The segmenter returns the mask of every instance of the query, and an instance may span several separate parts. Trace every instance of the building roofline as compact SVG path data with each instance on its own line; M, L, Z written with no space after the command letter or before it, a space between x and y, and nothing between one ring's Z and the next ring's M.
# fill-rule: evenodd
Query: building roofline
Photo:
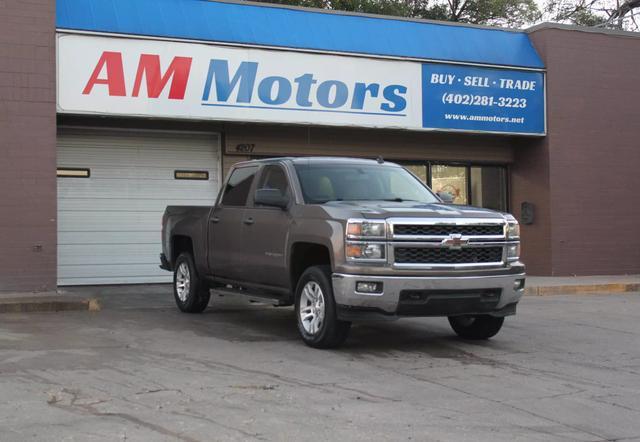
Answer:
M247 0L203 0L208 2L247 5L268 8L283 9L324 14L341 15L367 18L385 20L393 20L426 24L471 28L484 30L501 31L513 33L527 33L528 29L513 28L457 22L440 20L427 19L380 14L369 13L327 9L273 3L269 3Z
M592 33L598 34L636 38L640 38L640 32L636 32L605 28L584 26L551 22L544 22L535 25L524 30L527 33L531 33L548 29L552 29L568 31Z

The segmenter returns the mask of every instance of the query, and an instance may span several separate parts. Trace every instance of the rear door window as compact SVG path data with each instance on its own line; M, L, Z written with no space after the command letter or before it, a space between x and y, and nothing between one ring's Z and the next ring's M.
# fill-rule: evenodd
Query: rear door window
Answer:
M258 167L254 166L252 167L244 167L235 169L232 173L225 187L221 203L224 206L235 206L240 207L246 205L250 190Z

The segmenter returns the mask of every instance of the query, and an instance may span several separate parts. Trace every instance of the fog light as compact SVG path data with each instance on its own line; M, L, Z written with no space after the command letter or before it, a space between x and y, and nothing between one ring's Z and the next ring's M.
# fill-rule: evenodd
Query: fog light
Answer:
M380 282L360 281L356 283L356 291L362 293L369 293L378 294L382 293L383 289L383 284Z
M518 291L524 289L525 283L525 279L518 279L514 281L514 290Z

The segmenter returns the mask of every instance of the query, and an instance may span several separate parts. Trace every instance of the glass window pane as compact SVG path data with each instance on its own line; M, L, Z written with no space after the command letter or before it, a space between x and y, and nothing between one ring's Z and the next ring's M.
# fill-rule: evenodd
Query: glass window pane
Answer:
M403 168L404 167L415 175L420 178L423 183L427 184L428 180L427 170L427 166L425 165L408 164L403 164Z
M305 200L308 204L321 204L331 201L383 201L408 200L429 203L437 201L434 195L412 175L402 168L389 165L347 164L319 163L307 164L303 163L295 165Z
M432 183L432 190L436 192L446 192L452 195L454 204L468 204L467 185L467 166L436 165L431 165Z
M506 168L497 166L475 166L471 168L471 185L472 205L500 211L507 211L506 196Z
M221 205L232 206L243 206L246 204L248 195L252 184L253 179L257 170L257 167L245 167L234 170L234 171L225 187Z
M285 171L279 166L266 166L263 170L258 185L258 189L275 189L280 191L283 196L288 194L288 181L286 177Z

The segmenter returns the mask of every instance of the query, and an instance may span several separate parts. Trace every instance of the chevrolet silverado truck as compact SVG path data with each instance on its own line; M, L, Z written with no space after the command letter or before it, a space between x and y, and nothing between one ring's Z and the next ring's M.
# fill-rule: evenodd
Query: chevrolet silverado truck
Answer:
M249 161L237 164L231 169L213 207L168 206L163 217L161 267L173 272L173 290L178 309L188 313L200 313L208 306L211 290L223 293L235 293L268 300L276 305L293 306L299 332L305 344L318 348L338 347L346 340L352 322L435 316L447 317L455 333L466 339L487 339L499 332L506 316L513 315L524 290L525 268L519 260L519 225L513 216L481 208L447 204L411 173L399 165L377 160L315 157L311 158L281 158Z

